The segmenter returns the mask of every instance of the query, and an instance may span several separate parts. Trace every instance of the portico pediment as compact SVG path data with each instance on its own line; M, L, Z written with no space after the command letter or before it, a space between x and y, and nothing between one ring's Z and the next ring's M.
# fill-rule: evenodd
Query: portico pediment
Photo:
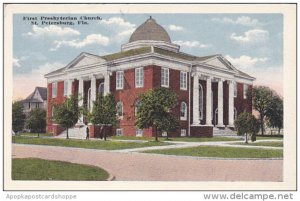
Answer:
M235 71L235 69L226 59L219 56L215 57L214 57L207 60L202 61L201 63L215 67L222 69L227 70Z
M71 62L67 65L66 70L76 69L83 68L89 66L97 65L98 64L105 63L106 61L100 57L99 56L86 53L82 53L78 56Z

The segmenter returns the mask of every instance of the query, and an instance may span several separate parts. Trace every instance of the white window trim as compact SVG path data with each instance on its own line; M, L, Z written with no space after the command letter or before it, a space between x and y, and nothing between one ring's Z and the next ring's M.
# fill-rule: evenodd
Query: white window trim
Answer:
M64 82L64 96L68 96L68 82L66 79Z
M183 137L187 136L186 131L186 129L181 129L180 136ZM184 132L183 133L183 131L184 131Z
M52 98L56 98L57 96L57 82L53 82L52 85ZM55 95L54 92L54 88L55 88ZM54 87L54 86L55 86L55 87Z
M161 70L161 87L165 87L169 88L169 76L170 78L169 73L169 68L162 67ZM167 73L167 77L166 75Z
M124 71L117 71L116 74L116 89L118 90L122 90L124 87Z
M233 85L234 87L234 98L236 98L238 93L237 84L235 81Z
M140 88L144 87L144 68L142 67L138 67L140 68L135 68L135 86L136 88ZM139 71L139 75L138 73Z
M247 95L248 85L247 84L243 84L243 98L246 99L247 99Z
M136 129L136 137L143 137L143 130L141 129Z
M123 106L123 102L119 101L119 103L118 101L116 105L117 111L117 115L119 119L123 119L124 110ZM122 115L120 117L118 110L118 105L121 105L122 112L121 110Z
M116 128L116 136L123 136L123 129L122 128L118 128L117 130ZM120 134L118 134L119 131Z
M187 72L181 71L180 72L180 90L187 90Z
M180 107L180 120L186 121L187 119L187 104L185 102L181 102ZM184 104L185 106L184 116L181 116L182 105Z
M203 120L203 115L204 117L203 113L204 103L204 97L203 88L201 84L199 82L199 119L202 120ZM201 101L200 99L201 96ZM203 104L200 104L201 103Z

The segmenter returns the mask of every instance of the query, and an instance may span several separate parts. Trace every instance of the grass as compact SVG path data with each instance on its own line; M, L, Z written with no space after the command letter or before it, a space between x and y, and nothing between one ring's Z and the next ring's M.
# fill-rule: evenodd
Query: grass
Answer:
M158 154L175 155L186 156L207 157L229 158L282 158L283 156L283 151L281 150L273 150L246 148L227 147L209 146L197 146L199 147L185 148L181 148L177 149L177 148L172 149L156 150L144 151L144 153L154 153Z
M176 141L193 142L201 142L218 141L238 141L241 140L236 138L222 137L210 137L212 138L206 137L198 137L200 138L192 137L173 137L168 139L170 140L168 141ZM112 139L119 140L140 140L153 141L156 139L153 137L134 137L118 136L114 136L110 138ZM159 137L159 140L166 141L168 140L164 137Z
M15 135L20 136L34 137L38 137L38 133L19 133ZM40 133L39 136L42 137L49 137L54 136L50 133Z
M260 136L256 136L256 139L259 140L283 140L283 137L279 137L265 136L264 137Z
M111 141L89 140L66 139L48 138L33 138L18 136L13 136L12 141L13 143L24 144L46 145L55 146L73 147L94 149L109 150L128 149L133 148L148 147L153 146L170 145L169 143L159 142L149 141L151 142L125 142Z
M106 180L109 176L108 172L101 168L92 166L76 164L67 162L45 160L33 158L26 158L22 159L12 159L12 179L15 180L60 180L93 181L101 181Z
M249 143L248 144L242 143L231 143L234 144L242 145L257 146L263 146L278 147L283 147L283 141L273 142L269 142L259 141L261 142Z

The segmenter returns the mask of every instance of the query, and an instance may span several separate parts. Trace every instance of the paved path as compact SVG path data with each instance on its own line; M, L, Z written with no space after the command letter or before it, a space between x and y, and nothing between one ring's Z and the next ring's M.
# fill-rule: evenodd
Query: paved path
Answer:
M243 160L237 159L233 160L223 159L218 160L212 159L206 159L194 157L174 156L161 155L138 153L128 152L130 153L123 153L112 151L97 150L65 147L13 144L12 154L16 158L25 158L30 157L66 161L75 163L99 166L105 169L111 174L115 176L116 180L125 181L283 181L283 160Z

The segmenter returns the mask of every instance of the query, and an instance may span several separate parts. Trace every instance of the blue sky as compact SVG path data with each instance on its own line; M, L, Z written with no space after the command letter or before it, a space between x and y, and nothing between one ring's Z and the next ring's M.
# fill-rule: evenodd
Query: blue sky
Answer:
M74 17L87 16L100 16L103 20L88 21L88 25L61 26L51 25L41 25L41 21L37 19L38 25L31 25L29 21L23 20L23 16L38 17L42 15L26 14L20 14L14 15L13 36L13 77L14 99L24 98L32 92L35 86L46 86L46 79L42 76L51 71L64 66L70 62L82 52L88 52L93 54L102 55L119 52L122 44L127 43L132 32L141 24L148 19L150 15L161 25L166 29L170 36L173 43L181 44L181 51L199 56L204 56L212 54L221 54L226 57L229 61L239 69L257 78L255 85L266 85L272 88L282 95L283 53L283 16L279 14L159 14L98 14L84 15L47 14L42 16L70 16Z

